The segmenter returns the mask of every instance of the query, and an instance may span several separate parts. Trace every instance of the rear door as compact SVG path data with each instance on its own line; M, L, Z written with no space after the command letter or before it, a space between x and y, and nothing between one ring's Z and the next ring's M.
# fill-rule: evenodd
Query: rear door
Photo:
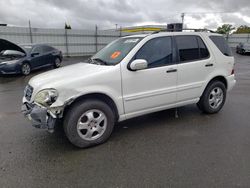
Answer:
M214 70L215 66L213 56L209 52L208 48L207 48L205 43L202 38L198 35L176 35L175 39L177 47L177 55L179 60L178 65L178 79L177 88L178 92L177 93L177 102L187 102L196 99L200 97L202 93L202 87L206 80L209 74Z

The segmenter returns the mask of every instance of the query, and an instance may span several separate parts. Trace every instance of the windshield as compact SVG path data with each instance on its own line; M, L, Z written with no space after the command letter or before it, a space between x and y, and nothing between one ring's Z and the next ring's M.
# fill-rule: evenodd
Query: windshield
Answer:
M30 53L32 48L32 46L30 45L20 45L25 51L26 53Z
M129 38L121 38L114 41L109 44L101 50L90 59L93 61L98 61L104 63L102 64L110 65L114 65L120 63L125 57L134 47L137 44L141 41L142 37L133 37Z

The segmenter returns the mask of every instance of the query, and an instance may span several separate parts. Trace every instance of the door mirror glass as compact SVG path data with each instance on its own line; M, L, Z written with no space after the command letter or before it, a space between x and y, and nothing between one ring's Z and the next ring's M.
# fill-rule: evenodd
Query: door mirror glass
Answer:
M148 62L146 60L142 59L137 59L133 61L130 65L130 69L134 71L146 69L148 66Z

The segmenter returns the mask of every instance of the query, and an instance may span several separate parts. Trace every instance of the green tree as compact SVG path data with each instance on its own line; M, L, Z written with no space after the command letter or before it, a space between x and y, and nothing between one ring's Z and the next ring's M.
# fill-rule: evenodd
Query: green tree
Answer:
M250 33L250 27L246 25L240 25L242 26L238 27L236 31L234 32L238 34L241 33Z
M71 29L71 26L69 24L65 23L65 29Z
M220 27L218 27L216 32L220 34L230 34L235 28L230 24L224 24Z

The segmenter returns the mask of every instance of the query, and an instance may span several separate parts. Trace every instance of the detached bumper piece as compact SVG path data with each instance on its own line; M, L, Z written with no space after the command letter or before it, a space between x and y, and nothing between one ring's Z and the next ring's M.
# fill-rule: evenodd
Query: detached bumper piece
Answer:
M56 119L51 116L47 111L47 109L34 104L32 105L31 105L27 103L22 106L22 112L25 116L26 117L32 122L32 126L33 126L40 129L46 129L50 132L52 133L54 130L55 125L56 123Z

